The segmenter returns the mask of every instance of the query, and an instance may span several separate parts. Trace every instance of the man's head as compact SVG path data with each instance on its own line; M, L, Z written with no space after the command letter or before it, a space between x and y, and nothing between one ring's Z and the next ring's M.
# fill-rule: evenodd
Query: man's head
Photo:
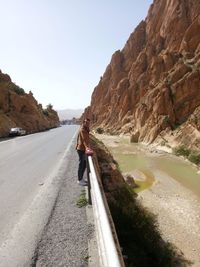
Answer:
M83 120L83 126L85 126L89 128L90 124L90 119L86 118Z

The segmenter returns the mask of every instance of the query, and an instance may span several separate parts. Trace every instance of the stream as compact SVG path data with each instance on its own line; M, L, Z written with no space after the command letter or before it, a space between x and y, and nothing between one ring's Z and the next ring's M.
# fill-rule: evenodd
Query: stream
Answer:
M198 171L197 168L190 163L185 160L174 155L163 152L151 153L149 151L145 152L145 146L138 144L130 143L126 138L120 137L112 137L108 138L108 136L104 141L104 138L101 140L106 144L116 160L118 161L120 169L124 173L131 173L135 178L135 170L137 175L137 171L141 172L146 176L146 180L136 177L137 183L140 188L135 191L140 191L151 186L155 180L154 174L154 170L159 170L165 173L177 181L197 195L200 199L200 174L196 172Z

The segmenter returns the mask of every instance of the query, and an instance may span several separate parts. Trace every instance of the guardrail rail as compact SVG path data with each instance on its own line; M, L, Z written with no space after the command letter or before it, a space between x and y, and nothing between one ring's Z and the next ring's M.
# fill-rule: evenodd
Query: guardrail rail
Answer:
M99 252L100 264L101 267L125 267L125 266L118 239L113 221L110 212L104 192L100 177L95 165L91 156L88 156L88 162L87 166L88 174L88 188L89 204L92 204L93 208L94 218L96 231L98 248Z

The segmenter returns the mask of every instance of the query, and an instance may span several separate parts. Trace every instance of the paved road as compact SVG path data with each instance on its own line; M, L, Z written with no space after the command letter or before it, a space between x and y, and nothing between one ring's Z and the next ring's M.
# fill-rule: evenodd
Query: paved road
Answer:
M95 237L94 226L93 222L91 222L86 214L86 207L79 208L76 203L80 198L81 193L88 189L87 187L83 187L77 184L77 171L78 157L76 151L72 148L68 157L65 176L63 180L53 209L51 215L35 251L35 255L33 259L31 267L88 267L88 261L94 265L89 265L91 267L93 266L98 267L98 265L93 263L93 258L98 258L98 252L92 255L90 250L88 252L88 242ZM87 206L90 211L92 216L92 206ZM73 148L75 145L76 140L74 140Z
M77 126L66 126L44 132L8 140L0 143L0 266L6 267L19 266L28 266L30 257L35 244L36 244L48 217L59 189L60 181L63 175L62 168L66 155L70 153L69 148L70 143L77 129ZM20 260L25 261L24 265L20 264ZM30 239L27 244L27 237Z

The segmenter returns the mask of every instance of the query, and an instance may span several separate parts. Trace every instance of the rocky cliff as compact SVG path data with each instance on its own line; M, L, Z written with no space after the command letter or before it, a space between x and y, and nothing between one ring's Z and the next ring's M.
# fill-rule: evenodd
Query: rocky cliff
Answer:
M27 132L31 133L48 129L58 126L59 120L57 113L52 108L50 104L47 109L43 109L41 104L38 104L34 97L32 93L26 94L23 89L18 86L12 82L10 77L6 74L3 74L0 70L0 137L7 136L9 132L9 128L14 127L21 127L27 131Z
M155 0L150 7L147 18L139 24L129 38L123 49L114 53L109 64L94 91L92 95L91 104L85 111L85 116L91 116L94 127L103 127L111 132L118 133L129 133L132 137L132 141L141 141L149 143L154 142L161 136L167 139L170 135L174 141L185 143L189 139L190 145L200 146L200 60L200 0Z

